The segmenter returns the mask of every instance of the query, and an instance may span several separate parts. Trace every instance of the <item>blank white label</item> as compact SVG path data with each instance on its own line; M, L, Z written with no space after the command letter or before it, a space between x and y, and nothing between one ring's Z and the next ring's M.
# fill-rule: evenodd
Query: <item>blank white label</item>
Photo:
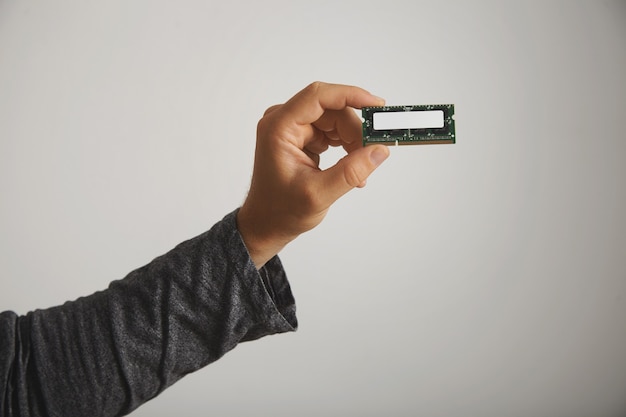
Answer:
M431 111L411 111L389 112L378 112L373 114L373 126L374 130L416 129L437 128L442 128L444 125L444 114L442 110L433 110Z

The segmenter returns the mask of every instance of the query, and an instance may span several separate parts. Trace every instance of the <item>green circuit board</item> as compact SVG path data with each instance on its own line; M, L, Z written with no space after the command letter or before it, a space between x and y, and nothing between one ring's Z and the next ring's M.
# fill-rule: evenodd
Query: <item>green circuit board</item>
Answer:
M441 105L416 105L369 107L362 108L363 125L363 146L370 144L401 145L430 144L452 144L456 143L454 113L454 104L443 104Z

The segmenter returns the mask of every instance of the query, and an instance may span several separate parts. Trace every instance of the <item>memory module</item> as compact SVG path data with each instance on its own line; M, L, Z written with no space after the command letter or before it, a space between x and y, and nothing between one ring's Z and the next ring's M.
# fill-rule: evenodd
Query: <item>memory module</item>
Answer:
M363 126L363 145L374 144L398 145L431 144L443 143L452 144L456 141L455 137L454 104L444 104L440 105L416 105L369 107L362 108Z

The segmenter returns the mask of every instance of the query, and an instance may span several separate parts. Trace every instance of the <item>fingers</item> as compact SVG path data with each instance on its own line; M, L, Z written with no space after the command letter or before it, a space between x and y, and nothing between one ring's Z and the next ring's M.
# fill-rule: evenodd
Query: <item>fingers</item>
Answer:
M284 104L270 107L265 111L262 131L272 137L296 146L314 163L316 169L319 165L319 155L327 150L329 146L342 146L349 153L334 166L324 171L314 171L321 176L309 179L319 184L319 192L328 196L328 205L354 187L364 186L367 178L390 153L386 146L374 146L362 148L362 122L355 112L355 108L384 105L384 100L358 87L352 86L314 82L299 92Z
M316 131L312 140L308 142L304 148L304 151L314 153L319 155L327 150L329 146L329 142L327 138L324 133L320 131Z
M325 203L329 206L342 196L355 187L362 187L369 176L389 155L390 152L386 145L375 145L357 149L347 155L333 166L319 173L321 180L319 183L323 190L323 194L326 199Z
M358 87L316 82L302 90L284 104L272 106L267 109L262 119L266 132L270 132L273 137L285 140L295 145L301 149L308 148L310 144L319 138L318 131L323 131L326 143L332 146L342 146L349 152L359 147L362 136L361 120L352 109L367 106L383 105L385 101Z
M341 110L347 107L359 108L367 106L378 106L384 104L384 100L373 95L365 90L358 87L318 82L314 82L298 93L283 105L282 109L288 119L293 120L299 125L310 124L316 121L323 115L326 110Z
M345 108L340 110L328 110L317 120L312 124L317 128L325 132L327 137L332 140L340 140L342 145L349 143L356 142L360 143L362 138L362 123L360 119L351 108Z
M319 167L321 156L319 155L323 152L318 152L310 151L306 149L304 149L304 153L314 162L315 166Z

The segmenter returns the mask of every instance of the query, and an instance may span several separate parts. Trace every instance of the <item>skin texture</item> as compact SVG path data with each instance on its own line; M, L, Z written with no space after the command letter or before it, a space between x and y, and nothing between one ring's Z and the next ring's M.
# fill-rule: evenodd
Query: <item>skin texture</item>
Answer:
M384 105L384 100L360 88L352 86L314 82L302 90L285 103L270 107L258 124L254 169L249 193L237 216L238 228L257 268L261 267L287 244L301 234L317 226L323 219L334 202L353 188L365 186L367 178L389 155L389 149L385 145L362 146L361 121L353 110L363 107ZM327 150L329 146L342 146L348 154L327 170L319 169L320 154Z

